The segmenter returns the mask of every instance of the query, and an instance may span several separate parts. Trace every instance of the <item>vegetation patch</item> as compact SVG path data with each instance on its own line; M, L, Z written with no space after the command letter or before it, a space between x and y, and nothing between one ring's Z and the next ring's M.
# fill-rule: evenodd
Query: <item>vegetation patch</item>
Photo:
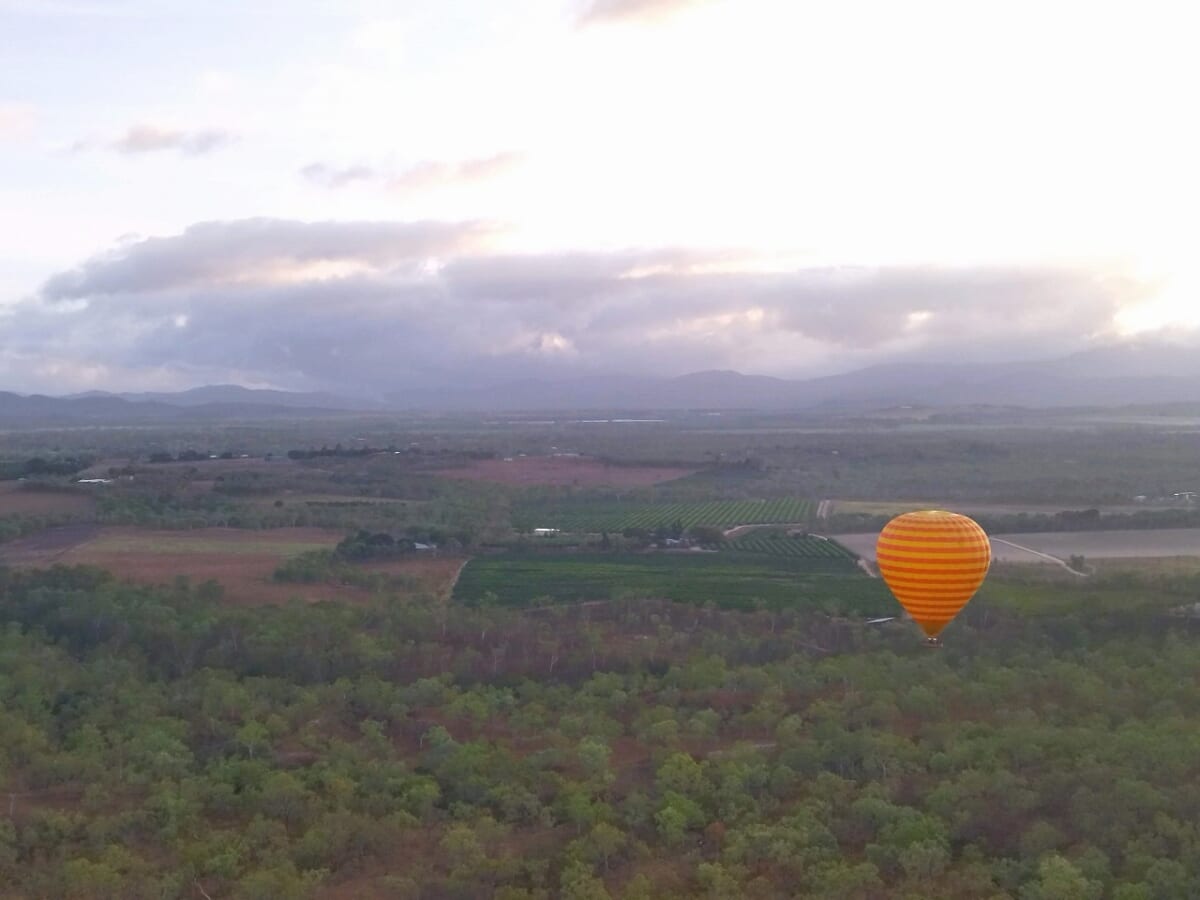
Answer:
M1196 655L1188 622L1153 611L1179 602L1142 582L1103 594L1141 597L1138 616L1093 601L1091 587L1000 583L995 594L1020 593L1035 615L985 601L956 622L945 649L929 652L910 629L833 622L804 608L736 614L651 600L556 608L540 616L481 606L446 616L433 604L228 610L185 584L157 590L121 583L95 570L0 571L0 735L6 815L0 822L0 892L6 897L353 898L412 897L714 898L800 896L816 900L1194 897L1200 895L1200 857L1194 839Z
M790 558L731 553L680 552L632 554L510 554L475 558L466 565L455 588L454 598L469 605L489 601L511 606L550 602L604 600L628 595L663 598L695 604L713 604L721 608L750 609L762 605L773 608L802 606L837 614L877 615L895 611L895 604L880 581L858 574L850 557Z

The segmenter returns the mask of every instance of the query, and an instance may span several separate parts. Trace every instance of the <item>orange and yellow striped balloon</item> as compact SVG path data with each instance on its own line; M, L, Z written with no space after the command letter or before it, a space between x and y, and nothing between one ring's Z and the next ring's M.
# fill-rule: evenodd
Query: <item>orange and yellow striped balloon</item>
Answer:
M935 638L969 601L984 580L991 562L991 550L988 537L979 525L969 517L942 510L925 510L902 514L891 520L880 533L877 543L877 563L881 576L903 607L931 639Z

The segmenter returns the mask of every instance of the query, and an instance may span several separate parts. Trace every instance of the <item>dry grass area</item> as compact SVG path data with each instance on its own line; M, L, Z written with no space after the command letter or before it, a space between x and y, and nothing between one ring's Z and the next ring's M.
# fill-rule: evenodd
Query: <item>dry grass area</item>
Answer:
M518 485L640 487L648 486L694 474L698 469L675 467L614 465L593 459L581 457L534 456L505 459L478 460L461 467L437 470L432 473L447 478Z
M94 498L82 490L69 492L29 490L22 482L0 482L0 515L29 515L84 514L90 512L95 506Z
M461 570L467 561L464 557L419 555L397 560L366 564L362 567L368 571L381 572L390 575L400 575L416 579L420 586L419 590L436 595L444 600L448 600Z
M17 566L93 565L107 569L121 578L153 584L171 583L181 574L197 584L212 578L223 585L225 602L235 605L283 604L292 600L361 602L370 596L366 590L354 586L325 584L283 584L273 581L272 575L282 561L305 551L332 548L344 537L341 531L313 528L285 528L256 531L222 528L207 528L188 531L75 525L51 529L0 546L0 563ZM416 557L365 566L369 570L414 578L413 590L447 597L464 560L453 557Z

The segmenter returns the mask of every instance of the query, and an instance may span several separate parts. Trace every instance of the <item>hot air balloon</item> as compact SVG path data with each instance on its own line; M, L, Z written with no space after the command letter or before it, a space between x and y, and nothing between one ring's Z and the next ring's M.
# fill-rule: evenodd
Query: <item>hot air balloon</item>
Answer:
M938 635L969 601L984 580L991 562L991 551L988 537L979 525L969 517L942 510L922 510L903 514L894 518L884 527L877 540L877 563L881 576L902 606L924 631L930 644L938 644Z

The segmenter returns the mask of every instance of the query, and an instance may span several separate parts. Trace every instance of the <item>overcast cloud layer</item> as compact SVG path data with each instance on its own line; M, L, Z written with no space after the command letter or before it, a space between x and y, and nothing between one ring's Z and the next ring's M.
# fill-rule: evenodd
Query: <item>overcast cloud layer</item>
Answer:
M1136 4L853 0L830 4L751 0L456 0L383 4L375 0L0 2L0 390L173 389L211 382L380 392L598 374L679 375L712 368L803 378L891 361L1043 358L1166 330L1188 340L1200 333L1200 265L1195 261L1193 211L1200 206L1200 134L1190 113L1200 72L1187 6L1162 0Z
M127 380L128 373L155 372L167 382L217 380L232 372L249 383L387 392L408 386L481 385L508 378L573 376L615 371L667 375L712 368L747 368L780 374L801 374L915 354L947 359L1032 355L1081 346L1088 333L1102 333L1137 286L1119 278L1047 268L850 267L757 271L745 256L668 249L562 254L496 254L485 250L493 229L479 223L304 222L258 219L195 224L181 234L129 242L48 279L37 297L12 311L20 338L4 348L10 373L29 363L47 379Z

